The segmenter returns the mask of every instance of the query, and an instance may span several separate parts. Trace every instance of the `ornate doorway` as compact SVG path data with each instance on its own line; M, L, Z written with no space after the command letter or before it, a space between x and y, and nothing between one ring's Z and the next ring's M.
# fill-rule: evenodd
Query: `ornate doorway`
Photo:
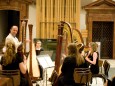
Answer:
M92 31L92 41L96 42L100 42L101 43L100 50L101 48L100 52L101 50L100 57L103 59L109 59L113 57L113 36L114 22L107 22L99 21L95 21L93 22Z
M88 32L87 45L90 42L94 41L101 42L101 46L100 51L101 55L99 56L104 59L115 59L115 52L114 54L115 50L115 1L109 0L98 0L96 1L91 3L85 6L84 7L87 12L86 17L86 25Z

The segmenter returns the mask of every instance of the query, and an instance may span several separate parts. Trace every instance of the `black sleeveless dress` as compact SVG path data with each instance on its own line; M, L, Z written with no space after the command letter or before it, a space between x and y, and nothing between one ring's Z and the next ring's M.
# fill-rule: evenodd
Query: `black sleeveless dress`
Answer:
M99 65L98 64L99 54L100 53L96 52L98 57L97 56L96 63L95 65L91 64L90 71L91 69L92 74L98 74L99 72ZM92 62L93 60L93 54L91 55L90 53L89 57Z

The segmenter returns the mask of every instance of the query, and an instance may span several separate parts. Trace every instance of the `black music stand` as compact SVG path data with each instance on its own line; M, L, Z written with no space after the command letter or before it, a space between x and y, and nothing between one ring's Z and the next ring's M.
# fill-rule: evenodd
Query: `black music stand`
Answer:
M43 68L44 70L45 68L46 74L46 86L47 86L47 69L50 68L54 67L54 63L52 62L51 57L47 54L45 55L38 55L37 58L38 62Z

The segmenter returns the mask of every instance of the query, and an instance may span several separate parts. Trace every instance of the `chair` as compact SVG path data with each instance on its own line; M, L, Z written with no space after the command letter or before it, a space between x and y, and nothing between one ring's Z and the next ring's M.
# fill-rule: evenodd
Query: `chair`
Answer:
M6 77L11 79L12 81L12 86L19 86L20 84L20 71L18 70L0 70L0 76L2 77Z
M105 83L107 78L108 78L108 74L110 67L110 65L108 61L106 59L103 64L104 72L103 74L102 72L98 74L92 74L92 78L96 77L94 78L98 77L103 79ZM92 79L91 82L92 84ZM97 84L97 79L96 82ZM99 65L99 67L100 67L100 66Z
M102 73L103 61L104 60L99 60L98 64L101 70L99 71Z
M109 74L108 76L108 73L110 68L110 64L106 59L103 64L104 69L104 73L108 79Z
M73 74L75 82L75 83L79 83L81 85L79 86L84 85L89 86L89 83L91 79L92 74L91 73L90 69L88 68L75 68L74 71L74 76Z
M52 86L54 86L56 83L59 76L57 72L55 71L57 70L53 70L53 71L50 78L49 79L50 83L51 81Z

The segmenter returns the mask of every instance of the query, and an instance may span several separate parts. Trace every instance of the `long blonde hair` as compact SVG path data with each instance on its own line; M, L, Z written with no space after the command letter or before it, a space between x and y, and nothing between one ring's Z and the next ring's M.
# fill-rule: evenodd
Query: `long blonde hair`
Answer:
M75 56L76 58L76 65L78 65L78 66L85 62L84 58L82 57L80 52L79 51L80 47L79 49L76 43L70 43L68 46L68 55L71 56Z
M89 45L90 45L92 49L91 53L96 52L98 47L98 44L94 42L90 42Z
M15 56L16 52L15 51L15 45L13 41L8 41L6 44L6 51L3 56L3 65L5 66L13 62L13 61L16 57Z
M85 63L85 59L84 58L81 54L84 47L82 44L79 44L75 47L77 48L76 61L76 62L78 66L84 63Z

